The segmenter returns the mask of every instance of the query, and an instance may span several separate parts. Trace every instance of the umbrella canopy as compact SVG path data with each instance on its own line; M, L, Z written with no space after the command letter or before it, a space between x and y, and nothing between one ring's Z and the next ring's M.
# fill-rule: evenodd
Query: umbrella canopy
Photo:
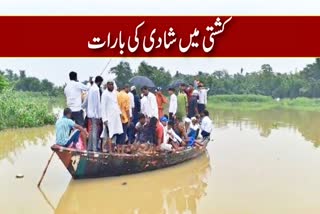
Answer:
M155 86L155 85L152 80L151 80L148 78L144 76L136 76L132 78L129 81L129 83L135 86L140 87L146 86L150 88L154 88Z
M168 87L171 88L178 88L181 84L185 83L185 81L180 79L178 80L176 80L171 83Z

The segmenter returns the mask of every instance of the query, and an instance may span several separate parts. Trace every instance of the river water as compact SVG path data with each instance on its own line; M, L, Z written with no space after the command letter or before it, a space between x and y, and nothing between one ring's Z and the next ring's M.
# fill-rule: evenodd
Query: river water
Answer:
M199 158L177 166L151 172L119 177L74 181L58 158L54 156L41 186L41 192L37 187L37 183L51 154L50 146L54 141L54 128L50 126L40 128L11 130L0 132L0 214L23 213L42 214L51 213L92 214L96 213L127 214L163 214L167 213L178 214L187 213L210 214L214 213L225 214L299 214L303 213L314 214L320 214L320 113L299 111L269 110L267 111L215 111L213 116L215 129L213 135L214 141L208 146L207 153ZM15 178L18 173L24 174L24 178L20 179Z

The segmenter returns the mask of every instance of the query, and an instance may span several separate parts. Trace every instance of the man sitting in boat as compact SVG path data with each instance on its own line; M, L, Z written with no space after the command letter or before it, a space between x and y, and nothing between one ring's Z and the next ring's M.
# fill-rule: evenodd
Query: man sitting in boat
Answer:
M81 132L85 133L88 138L88 132L81 126L77 124L72 120L71 121L72 111L70 108L66 108L63 113L63 117L57 120L56 125L55 123L56 129L56 143L61 146L68 147L75 147L75 144L79 142L80 132ZM70 133L70 132L71 130L74 130Z

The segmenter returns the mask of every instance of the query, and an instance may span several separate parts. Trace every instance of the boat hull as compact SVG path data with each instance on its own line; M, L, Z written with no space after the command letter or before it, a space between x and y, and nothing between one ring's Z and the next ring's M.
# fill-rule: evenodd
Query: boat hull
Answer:
M153 170L164 168L184 162L202 155L206 150L206 146L208 142L204 142L203 148L190 148L177 152L165 152L157 154L114 154L95 152L81 151L54 145L51 148L58 156L74 179L93 178L116 176L143 172Z

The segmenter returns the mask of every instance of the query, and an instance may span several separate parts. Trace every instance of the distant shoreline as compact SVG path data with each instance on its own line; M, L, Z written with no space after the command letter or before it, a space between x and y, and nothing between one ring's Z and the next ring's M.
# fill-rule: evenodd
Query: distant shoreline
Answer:
M279 99L275 99L269 96L257 95L216 95L208 97L208 103L207 108L212 110L217 109L222 109L229 110L227 109L240 110L245 110L249 111L257 110L280 109L290 109L308 111L320 111L320 99L300 97L291 99L289 98Z

